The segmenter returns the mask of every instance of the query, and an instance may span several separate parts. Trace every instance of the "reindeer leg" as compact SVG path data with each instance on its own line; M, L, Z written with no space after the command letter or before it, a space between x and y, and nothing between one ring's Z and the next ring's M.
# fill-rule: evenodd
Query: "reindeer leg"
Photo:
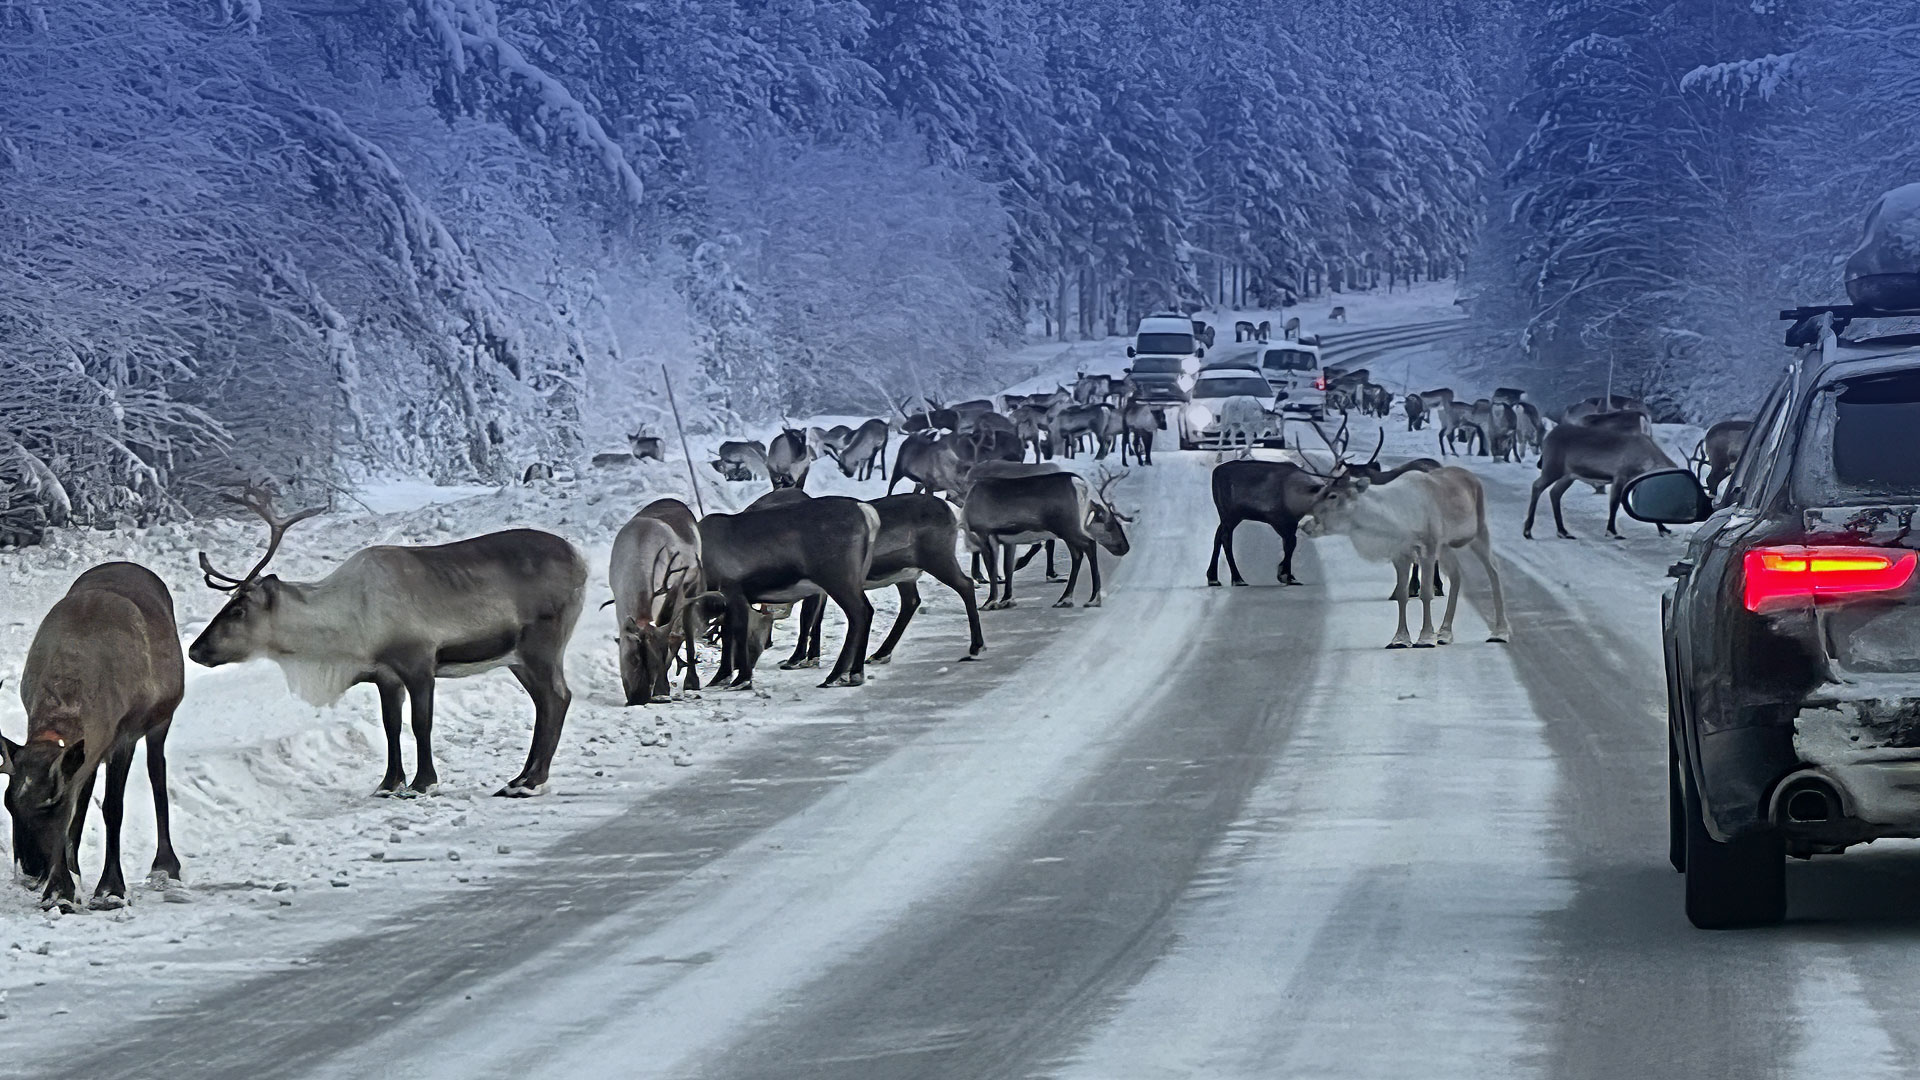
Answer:
M1061 581L1055 566L1055 542L1049 538L1044 544L1046 556L1046 580L1051 583Z
M1069 542L1068 546L1071 558L1069 577L1065 589L1053 606L1057 608L1069 608L1073 606L1072 596L1075 590L1083 558L1083 551L1077 543Z
M921 603L916 583L909 581L900 583L896 587L900 602L899 613L889 633L878 650L868 658L868 663L878 665L889 664L894 649Z
M102 873L89 906L97 911L126 907L126 889L121 862L121 829L124 807L125 788L132 762L133 750L131 744L113 749L107 760L106 789L101 807L106 835L106 848Z
M1223 523L1222 527L1225 531L1223 542L1223 548L1229 568L1231 584L1235 586L1246 586L1247 584L1238 568L1233 544L1234 536L1241 519L1236 518L1228 522Z
M535 703L535 717L533 737L527 760L520 774L494 795L523 798L545 794L552 759L560 739L571 698L563 667L564 642L556 631L549 640L543 641L522 641L521 662L509 668Z
M1279 584L1289 586L1301 584L1292 572L1292 564L1297 545L1298 533L1298 522L1290 518L1282 517L1276 528L1283 543L1283 558L1277 569L1277 579Z
M845 614L848 625L846 637L834 667L827 680L820 684L821 688L858 686L864 683L864 661L873 611L860 582L855 582L851 586L828 590L828 594Z
M1623 478L1616 476L1614 483L1610 485L1608 492L1608 521L1605 534L1614 540L1625 539L1622 535L1618 533L1616 525L1618 512L1621 502L1621 492L1625 485ZM1662 534L1666 530L1662 526Z
M692 692L700 689L700 681L697 674L696 627L691 602L683 604L680 614L683 624L683 631L685 654L685 675L682 687L683 691Z
M180 880L181 866L172 844L170 832L170 818L166 782L164 743L170 728L171 716L149 729L146 738L146 758L153 801L157 838L156 854L149 877Z
M1511 638L1511 628L1506 615L1502 585L1492 557L1490 540L1484 529L1468 545L1487 573L1492 592L1494 616L1488 642L1505 643ZM1461 586L1456 577L1456 594Z
M1409 600L1409 579L1413 566L1413 558L1406 556L1398 556L1393 560L1396 574L1395 598L1397 602L1398 616L1398 626L1395 634L1388 644L1387 649L1401 649L1409 647L1412 641L1407 622L1407 611Z
M1223 520L1218 523L1215 531L1209 563L1206 572L1206 582L1211 587L1219 587L1220 583L1217 572L1222 549L1227 539L1231 535L1232 527Z
M1563 539L1577 539L1565 527L1562 510L1562 497L1575 480L1573 476L1566 476L1555 482L1549 492L1549 499L1554 515L1556 527L1559 537Z
M1100 607L1102 603L1101 581L1099 567L1098 543L1089 546L1087 556L1090 576L1091 596L1084 606L1091 608Z
M1436 633L1432 617L1432 602L1434 598L1432 587L1432 579L1438 576L1438 561L1423 556L1420 560L1425 578L1420 595L1423 621L1422 631L1414 643L1414 648L1430 648L1436 645Z
M1461 570L1461 564L1452 550L1443 548L1433 576L1436 594L1438 585L1441 579L1439 568L1444 567L1447 576L1451 577L1456 583L1455 588L1449 597L1436 639L1438 645L1450 645L1453 641L1453 623L1460 593L1459 585Z
M405 692L405 687L398 679L390 676L382 676L375 679L381 702L382 721L387 743L387 766L381 783L373 794L377 796L387 796L400 789L406 780L401 754L400 739Z
M812 664L808 663L808 646L815 620L824 621L824 598L817 596L808 596L802 601L796 643L791 656L777 665L782 671L818 666L817 655Z
M1015 607L1014 590L1015 552L1013 544L1003 542L1001 546L1004 573L1002 583L1002 591L1000 603L1002 609Z
M411 710L411 724L416 746L416 767L413 780L408 787L409 792L426 795L437 783L437 771L432 760L431 741L435 680L430 660L424 674L409 679L407 689Z

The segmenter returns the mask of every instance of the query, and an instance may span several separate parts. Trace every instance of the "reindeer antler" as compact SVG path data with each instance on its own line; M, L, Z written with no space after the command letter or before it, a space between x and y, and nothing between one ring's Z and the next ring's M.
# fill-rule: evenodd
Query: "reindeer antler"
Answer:
M1100 479L1097 487L1096 496L1102 503L1112 504L1108 494L1109 490L1114 484L1130 475L1130 470L1125 470L1115 475L1103 465L1100 470Z
M235 577L213 569L206 551L199 552L199 563L208 586L219 591L232 592L255 580L275 555L285 533L292 525L321 513L327 508L323 505L304 509L284 518L277 515L272 506L272 495L264 486L249 483L238 496L227 494L221 498L252 511L266 522L270 531L266 551L259 561L242 577Z
M1385 428L1383 424L1379 430L1376 448L1366 463L1370 465L1377 463L1378 458L1384 446Z

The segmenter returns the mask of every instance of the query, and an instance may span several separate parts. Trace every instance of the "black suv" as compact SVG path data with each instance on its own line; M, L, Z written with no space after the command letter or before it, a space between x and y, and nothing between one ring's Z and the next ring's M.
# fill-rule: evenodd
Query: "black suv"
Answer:
M1829 854L1881 837L1920 837L1920 583L1915 577L1920 501L1920 335L1847 341L1841 334L1851 321L1887 313L1802 308L1788 343L1802 346L1764 405L1718 507L1684 469L1649 473L1625 486L1627 512L1645 522L1702 523L1671 574L1679 580L1662 601L1669 707L1670 859L1686 876L1686 915L1699 928L1776 923L1785 916L1784 858Z

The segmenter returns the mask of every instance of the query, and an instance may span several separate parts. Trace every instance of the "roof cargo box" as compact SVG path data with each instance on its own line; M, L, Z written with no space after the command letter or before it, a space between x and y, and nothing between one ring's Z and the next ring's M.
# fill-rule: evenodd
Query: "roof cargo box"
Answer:
M1896 188L1881 197L1868 215L1863 241L1846 263L1845 276L1848 296L1856 305L1883 310L1920 310L1920 182Z

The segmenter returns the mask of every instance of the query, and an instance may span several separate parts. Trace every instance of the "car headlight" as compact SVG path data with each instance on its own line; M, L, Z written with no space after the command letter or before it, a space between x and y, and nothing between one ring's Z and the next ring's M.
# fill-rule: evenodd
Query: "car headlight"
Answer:
M1183 392L1190 392L1196 384L1197 380L1193 374L1183 374L1177 378L1177 384Z
M1204 428L1211 424L1214 418L1212 412L1204 405L1195 403L1188 406L1186 416L1189 426L1196 428Z
M1183 373L1190 376L1197 374L1201 366L1201 360L1196 356L1188 356L1182 360L1182 369Z

